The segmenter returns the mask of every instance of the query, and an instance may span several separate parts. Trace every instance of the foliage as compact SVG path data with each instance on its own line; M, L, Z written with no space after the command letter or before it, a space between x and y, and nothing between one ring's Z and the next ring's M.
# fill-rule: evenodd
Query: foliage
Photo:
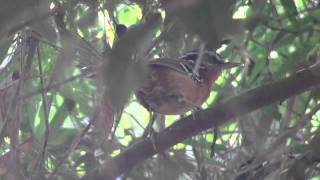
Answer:
M94 179L107 160L118 155L133 144L138 143L150 119L150 114L136 100L132 92L143 80L148 59L160 57L177 57L185 52L198 48L204 43L212 50L216 50L228 61L242 62L244 66L226 72L215 82L207 102L203 104L204 110L214 104L258 86L287 77L302 69L317 63L320 57L320 35L319 30L320 4L319 0L235 0L231 1L215 0L160 0L156 1L136 0L125 1L117 0L41 0L20 1L16 0L5 0L0 7L0 128L0 176L5 179ZM216 137L212 131L202 132L196 136L189 138L137 165L130 172L122 172L121 179L295 179L320 179L319 164L319 129L320 121L319 88L314 88L298 95L239 117L219 127ZM101 120L109 117L110 104L116 108L116 118L122 117L112 141L109 140L112 126L116 123ZM178 120L180 116L162 116L155 123L155 131L161 131ZM128 26L128 31L122 36L116 33L120 25ZM209 158L212 152L211 143L216 138L214 158ZM133 55L137 63L132 62Z

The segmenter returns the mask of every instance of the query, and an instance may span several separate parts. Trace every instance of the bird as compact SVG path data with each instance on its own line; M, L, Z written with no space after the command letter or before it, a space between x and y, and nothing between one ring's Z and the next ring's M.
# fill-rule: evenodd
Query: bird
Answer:
M201 105L206 101L210 94L211 88L216 79L219 77L224 70L243 65L241 63L233 62L225 62L221 55L213 51L196 49L192 51L188 52L177 58L157 58L149 61L148 70L146 74L146 78L139 87L133 91L138 102L152 114L151 118L143 135L144 138L152 134L153 131L152 126L158 114L167 115L182 115L189 111L194 110L201 109ZM90 78L95 77L97 72L96 68L82 67L81 71L83 75ZM113 135L119 122L116 122Z
M241 65L241 63L231 62L225 62L221 55L213 51L197 49L186 53L176 59L168 58L158 58L153 60L149 63L149 67L146 79L142 84L142 85L135 90L135 95L138 102L150 112L152 112L164 115L181 115L191 110L202 108L201 105L206 101L210 94L211 88L216 79L220 76L223 70L233 68Z

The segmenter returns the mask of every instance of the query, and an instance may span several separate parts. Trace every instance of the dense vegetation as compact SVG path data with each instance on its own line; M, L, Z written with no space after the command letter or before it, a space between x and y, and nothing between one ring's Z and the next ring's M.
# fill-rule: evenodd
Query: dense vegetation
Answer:
M147 179L243 179L320 180L320 112L319 95L320 73L320 1L313 0L155 0L2 0L0 9L0 179L112 179L116 178L140 180ZM161 116L155 123L156 134L154 141L150 138L142 138L151 114L137 102L132 92L143 81L148 60L159 57L175 58L188 51L204 46L217 52L228 61L242 62L244 66L224 72L214 84L210 96L201 111L180 116ZM119 124L114 135L113 130L119 119Z

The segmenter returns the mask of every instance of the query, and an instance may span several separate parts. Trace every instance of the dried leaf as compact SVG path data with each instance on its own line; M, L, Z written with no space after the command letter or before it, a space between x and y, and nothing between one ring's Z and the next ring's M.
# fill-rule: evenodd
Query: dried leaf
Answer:
M113 109L121 109L127 101L132 91L136 87L138 87L147 71L147 61L144 61L144 57L149 44L153 36L153 32L158 25L160 20L160 14L155 14L148 19L145 23L142 23L135 27L131 28L116 42L108 59L110 61L105 61L101 69L102 75L106 85L108 98L110 101Z

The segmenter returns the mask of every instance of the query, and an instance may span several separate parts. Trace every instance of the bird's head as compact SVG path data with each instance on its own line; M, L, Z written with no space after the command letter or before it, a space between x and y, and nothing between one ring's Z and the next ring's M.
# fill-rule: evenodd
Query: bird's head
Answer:
M212 51L204 50L201 52L198 50L194 50L187 53L180 57L180 59L182 59L190 61L194 63L195 64L197 60L199 55L202 53L200 62L201 62L200 66L200 70L203 69L207 68L212 69L217 69L221 70L228 69L242 65L241 63L231 62L225 62L223 58L218 54Z

